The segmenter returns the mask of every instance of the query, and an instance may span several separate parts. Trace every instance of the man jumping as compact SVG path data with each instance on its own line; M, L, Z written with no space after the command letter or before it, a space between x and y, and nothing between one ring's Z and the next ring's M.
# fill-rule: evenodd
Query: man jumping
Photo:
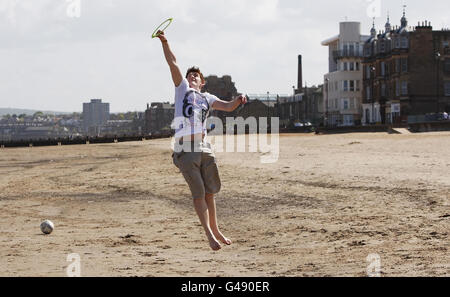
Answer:
M175 57L163 32L159 31L158 36L162 44L164 55L170 69L172 79L175 85L175 143L173 157L173 161L176 167L180 169L191 191L195 209L209 241L210 247L215 251L221 249L221 243L228 245L233 243L221 233L218 226L216 212L216 206L214 195L220 191L221 185L218 170L214 153L211 148L211 144L206 141L207 130L206 121L211 108L222 111L231 112L241 105L247 102L246 97L241 95L229 102L221 100L215 96L201 91L205 84L205 80L199 68L193 67L188 69L185 78L183 78Z

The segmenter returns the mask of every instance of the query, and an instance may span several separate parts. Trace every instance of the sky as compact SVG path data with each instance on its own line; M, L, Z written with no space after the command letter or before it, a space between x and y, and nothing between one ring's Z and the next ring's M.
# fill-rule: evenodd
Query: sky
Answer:
M450 28L450 2L446 0L423 1L413 0L344 0L340 1L324 0L306 1L298 0L72 0L0 0L0 108L20 108L69 112L81 111L83 103L97 98L109 103L111 112L144 111L148 103L174 100L174 87L159 39L151 39L151 34L158 25L169 17L175 19L165 32L182 72L194 65L199 66L205 75L231 75L238 92L246 94L290 94L297 81L297 55L303 56L303 80L309 86L323 83L323 76L328 70L328 51L320 42L339 33L339 21L361 21L362 34L369 35L373 16L378 31L385 27L388 10L392 25L399 25L404 4L409 24L416 25L420 21L431 21L434 29Z

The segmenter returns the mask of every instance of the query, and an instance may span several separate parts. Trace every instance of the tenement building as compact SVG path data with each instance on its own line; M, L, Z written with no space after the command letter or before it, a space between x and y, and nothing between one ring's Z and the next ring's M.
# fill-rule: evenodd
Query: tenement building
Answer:
M218 97L220 100L230 101L239 94L233 81L231 76L225 75L220 78L215 75L210 75L205 78L205 85L203 89L204 92L207 92ZM225 123L226 116L231 116L225 112L220 111L216 110L210 110L210 116L218 117Z
M301 89L302 92L292 96L278 96L275 108L280 121L280 126L283 128L290 128L307 125L319 126L323 124L323 87L322 85L318 87L306 87Z
M174 118L174 104L170 104L169 102L154 102L150 104L152 105L147 104L147 108L145 112L145 134L165 133L169 133L171 130L171 125Z
M450 51L449 47L450 31L446 30L434 31L430 23L426 20L415 27L409 27L404 11L400 26L393 27L388 20L383 31L377 33L374 24L370 36L364 46L363 72L363 105L362 120L363 124L373 124L378 123L399 125L408 123L408 117L450 111Z

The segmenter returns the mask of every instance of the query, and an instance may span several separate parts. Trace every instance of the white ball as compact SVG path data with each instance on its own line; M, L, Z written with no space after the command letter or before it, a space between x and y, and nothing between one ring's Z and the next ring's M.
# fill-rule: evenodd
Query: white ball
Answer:
M45 220L45 221L41 223L40 227L41 231L45 234L51 234L54 228L54 224L49 220Z

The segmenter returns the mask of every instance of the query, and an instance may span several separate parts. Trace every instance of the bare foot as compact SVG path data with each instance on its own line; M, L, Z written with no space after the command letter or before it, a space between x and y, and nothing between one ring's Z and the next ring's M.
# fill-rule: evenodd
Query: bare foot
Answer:
M221 249L221 245L220 244L214 237L209 237L211 238L208 238L210 246L212 250L217 251Z
M214 231L214 236L223 243L227 245L231 245L232 243L232 241L224 236L220 231L216 231L215 233Z

